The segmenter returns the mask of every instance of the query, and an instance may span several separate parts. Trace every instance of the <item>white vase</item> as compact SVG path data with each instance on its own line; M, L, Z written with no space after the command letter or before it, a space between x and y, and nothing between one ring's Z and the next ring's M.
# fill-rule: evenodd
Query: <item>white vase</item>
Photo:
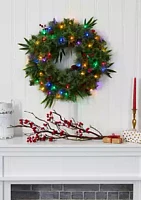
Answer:
M13 128L8 128L11 124L12 126L12 115L13 111L12 107L12 103L10 103L0 102L0 139L5 139L12 138L14 136L14 132Z

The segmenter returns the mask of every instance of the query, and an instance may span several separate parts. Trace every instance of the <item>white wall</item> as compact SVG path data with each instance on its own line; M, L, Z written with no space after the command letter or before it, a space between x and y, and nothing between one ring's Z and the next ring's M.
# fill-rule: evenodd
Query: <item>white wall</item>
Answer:
M26 62L26 57L23 51L19 51L18 42L24 42L23 38L28 37L32 34L37 34L39 30L38 24L40 23L44 24L53 19L54 16L58 21L68 17L77 18L81 23L85 18L89 19L92 15L99 20L96 28L98 31L108 42L114 53L113 60L116 64L112 67L117 70L117 74L114 74L112 79L104 78L103 83L103 87L91 97L80 101L76 104L71 103L57 102L53 107L53 108L67 117L75 117L84 122L88 125L91 124L101 130L105 134L109 134L113 132L118 132L131 126L131 100L132 80L135 75L138 80L138 84L141 77L141 72L139 67L141 64L141 41L141 0L2 0L0 8L0 23L1 27L0 36L0 54L1 60L0 67L1 71L0 82L0 101L7 101L14 100L15 118L16 123L19 117L28 115L23 114L24 110L32 111L44 119L46 112L51 109L45 109L40 103L44 96L36 87L30 87L28 80L24 78L25 75L23 69ZM138 112L141 119L141 108ZM137 95L141 97L141 93ZM139 83L138 85L138 92L139 90Z

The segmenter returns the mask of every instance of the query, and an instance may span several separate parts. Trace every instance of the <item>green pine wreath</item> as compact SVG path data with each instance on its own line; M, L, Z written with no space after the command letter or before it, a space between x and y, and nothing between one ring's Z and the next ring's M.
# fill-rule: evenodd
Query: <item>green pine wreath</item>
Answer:
M25 37L26 44L19 43L21 50L26 50L26 54L28 54L28 62L25 69L26 77L30 76L30 85L39 85L40 90L44 92L45 96L46 96L42 103L45 103L45 107L51 107L54 101L54 100L58 99L66 101L77 101L78 97L84 98L85 97L91 95L91 91L97 88L100 77L104 74L111 78L111 73L116 72L109 68L114 64L110 62L111 54L111 50L108 49L106 41L100 37L94 29L92 29L96 22L92 17L87 23L86 18L83 24L78 23L73 19L65 19L61 22L57 22L54 18L52 22L49 22L48 26L40 24L42 30L36 35L32 35L28 41ZM68 52L76 54L76 59L72 65L68 68L64 69L58 69L55 64L62 61L62 57L69 53Z

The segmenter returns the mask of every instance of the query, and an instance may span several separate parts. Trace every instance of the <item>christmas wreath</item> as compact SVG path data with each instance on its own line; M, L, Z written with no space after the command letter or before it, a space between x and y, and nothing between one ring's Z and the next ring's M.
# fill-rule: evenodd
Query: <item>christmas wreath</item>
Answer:
M54 18L48 25L40 25L41 29L37 35L32 35L29 40L25 38L26 44L19 43L21 50L26 50L26 54L28 54L28 62L25 69L26 77L30 76L30 85L39 85L40 90L44 92L46 96L42 103L45 103L45 107L51 106L55 99L58 99L68 101L77 101L77 96L82 98L91 95L91 91L97 88L100 77L104 74L111 78L111 73L116 72L110 68L112 64L110 60L111 56L111 50L108 49L106 41L100 37L96 31L92 29L96 22L92 17L89 21L84 20L83 24L78 23L73 19L65 19L61 22L57 22ZM67 52L72 52L76 54L76 59L73 64L69 68L63 69L58 69L55 64L62 61L62 57L69 53Z

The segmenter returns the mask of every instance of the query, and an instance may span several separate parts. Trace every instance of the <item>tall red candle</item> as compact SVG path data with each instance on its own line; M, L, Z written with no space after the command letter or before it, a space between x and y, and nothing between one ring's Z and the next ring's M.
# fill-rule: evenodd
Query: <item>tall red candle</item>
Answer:
M134 78L133 92L133 110L136 110L136 78Z

